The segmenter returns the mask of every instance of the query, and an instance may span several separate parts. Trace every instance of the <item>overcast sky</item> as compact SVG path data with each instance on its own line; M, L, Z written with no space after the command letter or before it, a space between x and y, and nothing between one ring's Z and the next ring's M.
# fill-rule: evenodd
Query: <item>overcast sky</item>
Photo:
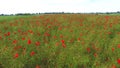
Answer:
M61 11L66 12L113 12L120 11L120 0L0 0L0 15L1 13L8 14L23 13L32 13L47 12L63 12Z

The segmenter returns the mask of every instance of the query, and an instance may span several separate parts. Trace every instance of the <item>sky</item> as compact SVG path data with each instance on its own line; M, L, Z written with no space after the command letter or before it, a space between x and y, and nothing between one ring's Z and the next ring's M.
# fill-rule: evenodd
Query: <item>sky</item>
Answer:
M115 12L120 11L120 0L0 0L0 14L9 14L24 13L37 13L52 12L75 12L73 13L82 12L80 13L88 12L86 13L91 12Z

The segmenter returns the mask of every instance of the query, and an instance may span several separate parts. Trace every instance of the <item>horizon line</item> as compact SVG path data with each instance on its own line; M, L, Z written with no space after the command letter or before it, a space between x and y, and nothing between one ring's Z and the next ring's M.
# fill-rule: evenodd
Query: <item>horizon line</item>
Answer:
M53 11L51 12L24 12L12 13L7 13L9 14L5 13L0 13L0 15L4 14L5 15L18 14L38 14L51 13L120 13L120 11L116 11L112 12L114 11L109 12L111 11L101 12L66 12L62 11L58 12Z

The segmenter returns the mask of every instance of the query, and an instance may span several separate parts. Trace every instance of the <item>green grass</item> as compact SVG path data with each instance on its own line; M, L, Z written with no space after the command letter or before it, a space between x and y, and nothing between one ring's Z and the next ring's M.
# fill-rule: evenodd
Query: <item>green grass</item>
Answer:
M120 29L119 30L120 24L120 17L117 15L109 15L111 16L106 15L102 15L82 14L55 14L51 15L47 14L49 15L31 16L0 16L0 68L37 68L38 65L38 68L113 68L114 65L118 68L120 67L120 63L119 65L118 60L120 57L120 46L119 48L120 40L120 33L119 35ZM16 53L19 56L15 58ZM32 41L28 44L28 40ZM35 53L31 56L32 51L33 52ZM66 42L61 42L63 40ZM24 40L22 39L25 38ZM40 42L38 43L35 42Z

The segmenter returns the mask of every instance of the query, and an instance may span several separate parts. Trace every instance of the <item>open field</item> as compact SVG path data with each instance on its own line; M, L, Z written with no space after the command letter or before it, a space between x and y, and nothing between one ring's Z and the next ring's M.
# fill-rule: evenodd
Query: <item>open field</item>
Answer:
M0 68L120 68L120 15L104 15L84 14L47 14L49 15L31 16L0 16Z

